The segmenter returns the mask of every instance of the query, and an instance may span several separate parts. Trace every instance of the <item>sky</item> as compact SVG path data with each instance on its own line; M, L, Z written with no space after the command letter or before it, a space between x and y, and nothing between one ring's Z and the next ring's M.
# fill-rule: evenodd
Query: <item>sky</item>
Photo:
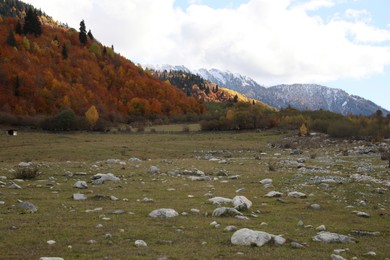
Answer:
M260 85L269 86L280 84L311 83L342 89L350 93L370 100L390 111L390 27L390 0L66 0L25 0L59 21L77 29L81 20L85 20L86 26L100 42L108 46L114 45L115 50L135 63L183 65L191 69L208 68L215 68L245 75L255 79Z

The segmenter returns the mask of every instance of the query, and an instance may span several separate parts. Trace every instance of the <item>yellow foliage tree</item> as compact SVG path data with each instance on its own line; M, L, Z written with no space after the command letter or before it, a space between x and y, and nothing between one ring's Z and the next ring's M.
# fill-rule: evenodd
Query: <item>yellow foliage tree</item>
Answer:
M229 109L226 114L226 119L229 120L233 120L234 118L234 111L230 109Z
M99 114L95 106L93 105L92 105L85 114L85 117L87 121L90 126L91 129L93 129L95 125L99 118Z
M308 130L304 122L299 129L299 135L302 136L306 136L308 134Z

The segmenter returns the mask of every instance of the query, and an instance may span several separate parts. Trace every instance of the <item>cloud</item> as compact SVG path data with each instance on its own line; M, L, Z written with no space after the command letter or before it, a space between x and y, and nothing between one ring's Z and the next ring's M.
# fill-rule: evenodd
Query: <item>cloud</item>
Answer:
M327 21L322 20L319 16L309 16L307 12L325 7L330 7L337 4L337 0L313 0L300 4L290 0L271 1L267 0L250 0L236 8L222 8L214 9L205 5L193 4L184 10L174 6L174 0L131 0L123 1L101 0L70 0L66 1L56 0L28 0L37 5L50 15L77 28L82 18L86 20L87 29L91 28L94 36L107 45L114 44L116 50L136 63L185 65L191 68L214 67L241 73L253 77L263 84L303 82L323 82L344 78L361 78L384 71L385 66L390 65L390 49L383 44L389 41L390 30L377 28L369 24L370 14L366 11L350 10Z

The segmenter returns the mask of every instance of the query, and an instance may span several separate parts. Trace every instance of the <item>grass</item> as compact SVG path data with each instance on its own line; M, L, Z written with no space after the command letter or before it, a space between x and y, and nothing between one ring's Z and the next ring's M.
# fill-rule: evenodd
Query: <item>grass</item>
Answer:
M350 248L350 253L342 255L347 258L357 256L360 260L367 251L375 251L380 259L390 256L388 245L390 241L388 198L388 191L383 194L376 193L374 189L383 186L373 183L362 183L330 184L328 190L319 189L318 185L307 182L310 177L325 175L348 177L360 164L367 163L373 165L372 176L381 179L389 179L389 170L383 167L388 163L380 160L380 155L344 156L340 159L338 146L316 146L305 148L303 154L291 156L288 149L274 148L268 144L280 142L285 136L274 132L249 133L190 133L164 134L158 133L106 134L86 133L54 134L19 131L17 137L0 136L0 176L6 176L0 189L0 201L5 201L0 210L0 259L38 259L42 256L58 256L68 259L154 259L165 256L171 259L328 259L335 248ZM290 240L296 240L307 245L307 249L297 250L287 245L278 247L267 245L260 248L232 246L230 242L231 233L222 232L227 225L266 231L273 234L282 234ZM215 207L208 203L206 193L232 198L241 187L246 189L240 193L254 202L251 210L244 213L251 219L247 221L230 218L214 218L210 216ZM299 220L314 227L324 224L329 231L348 235L353 230L381 231L379 237L355 236L360 242L356 244L321 244L310 240L317 232L313 229L296 226ZM30 161L39 166L40 175L35 179L17 183L24 188L17 190L7 189L13 178L13 173L20 161ZM152 175L147 172L151 165L159 166L161 173L196 168L216 179L209 182L191 182L186 176ZM282 198L286 203L263 197L270 189L263 188L259 181L265 178L273 178L274 189L285 193L295 190L314 195L303 199ZM164 207L173 208L180 213L187 211L190 215L164 220L153 219L147 216L152 210ZM97 173L110 173L122 178L118 183L109 182L94 187L89 178ZM305 157L306 165L320 168L324 171L303 173L283 162ZM117 196L118 201L100 200L72 201L72 193L82 192L89 197L99 194ZM17 206L17 199L30 202L38 206L38 213L28 214ZM77 180L86 180L89 186L88 190L76 190L73 186ZM227 160L227 165L203 159L208 154ZM371 219L360 218L352 214L352 210L361 210L371 214ZM239 179L233 180L217 175L221 169L232 175L240 175ZM136 248L133 243L139 239L146 240L148 248ZM126 165L107 164L106 159L118 159L126 161ZM269 170L269 161L279 164L275 172ZM314 203L321 204L321 209L316 211L307 207ZM115 215L108 212L118 209L126 210L125 214ZM221 224L221 228L217 229L209 225L214 220ZM143 162L127 162L130 157L139 157ZM155 199L152 203L141 202L144 197ZM74 173L73 177L64 176L66 170ZM112 234L112 239L103 238L106 233ZM47 240L55 240L56 244L49 246ZM200 213L191 213L192 208L200 209ZM102 211L85 212L101 207ZM86 176L74 174L78 172L86 172ZM346 205L353 205L355 209L347 209ZM258 217L249 216L254 212ZM95 228L102 223L103 228ZM96 240L91 245L88 240ZM363 199L367 205L360 204ZM281 153L277 158L274 153Z

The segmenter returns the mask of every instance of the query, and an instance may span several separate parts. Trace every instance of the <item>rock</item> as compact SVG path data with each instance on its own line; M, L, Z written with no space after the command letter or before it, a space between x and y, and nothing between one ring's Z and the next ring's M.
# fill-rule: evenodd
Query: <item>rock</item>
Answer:
M301 244L297 242L291 242L290 244L292 248L297 249L304 249L305 247Z
M286 239L284 237L270 234L276 246L277 245L282 245L286 243Z
M33 204L32 203L18 200L18 206L23 209L30 211L32 213L34 213L38 211L38 208Z
M354 243L355 241L355 239L351 237L344 235L323 231L321 232L320 232L315 236L313 237L313 241L319 242L330 243Z
M297 224L297 226L302 226L300 227L304 226L304 222L301 220L299 220Z
M149 214L150 217L157 218L169 218L176 217L180 214L174 210L172 209L160 208L162 209L157 209L153 211Z
M160 172L159 168L155 166L151 166L148 171L149 173L154 174L159 174Z
M215 197L208 200L214 204L217 204L218 205L232 203L232 199L221 197Z
M245 210L249 209L252 205L252 202L249 200L244 196L235 196L232 201L234 208L238 210Z
M288 193L288 197L293 198L305 198L307 197L306 194L305 194L301 192L293 191L295 192L290 192Z
M371 251L369 253L368 251L365 255L364 253L365 256L370 256L375 257L377 254L375 252Z
M80 201L87 200L87 196L86 196L83 194L79 193L75 193L74 195L73 193L73 200L78 201Z
M265 232L260 231L256 231L245 228L244 228L237 231L233 234L231 238L231 242L233 245L250 246L255 245L259 247L260 247L272 240L272 236L269 234Z
M358 216L360 217L369 218L370 216L368 213L360 211L355 211L351 212L354 213Z
M346 249L334 249L333 253L334 252L336 254L344 253L345 252L349 252L350 251L349 248L344 248Z
M326 226L325 225L321 225L317 227L316 230L319 231L326 231Z
M52 245L53 245L57 242L53 240L49 240L48 239L47 244Z
M104 238L107 239L112 239L113 235L112 237L112 234L108 233L104 235Z
M216 209L215 209L212 214L212 216L217 217L225 217L241 215L243 214L234 208L221 207Z
M121 160L117 159L109 159L105 162L108 164L121 164Z
M145 241L141 240L136 240L134 244L135 244L136 247L147 247L147 243Z
M235 226L230 226L232 225L225 227L223 231L226 232L233 232L237 230L237 227Z
M129 158L128 161L131 162L141 162L143 161L138 158L134 157L131 158Z
M20 167L31 167L32 166L32 162L21 162L17 165Z
M98 173L92 177L94 186L95 185L99 185L102 184L106 181L113 181L115 182L120 180L121 179L115 176L111 173L104 174Z
M144 197L142 201L142 202L147 203L151 203L155 201L151 198Z
M332 253L331 258L333 260L347 260L345 258L339 255L333 254Z
M78 181L74 184L74 188L83 189L87 189L88 187L87 183L84 181Z
M239 179L240 175L232 175L227 178L233 180Z
M314 204L310 205L311 210L312 209L317 210L321 209L320 205L318 204Z
M115 215L124 214L127 212L124 210L112 210L108 211L108 214L114 214Z
M242 192L246 190L245 188L240 188L238 189L234 192L238 193Z
M276 191L272 191L268 192L265 196L266 197L272 198L273 197L280 197L284 194L283 193Z
M12 189L22 189L22 187L15 183L13 183L7 188Z
M211 178L208 176L189 176L188 178L192 181L211 181Z
M259 182L263 185L269 184L272 184L273 180L268 178L269 179L264 179Z
M64 258L58 257L40 257L39 260L64 260Z
M353 230L350 232L357 235L366 236L379 236L380 234L380 232L374 231L358 230Z

